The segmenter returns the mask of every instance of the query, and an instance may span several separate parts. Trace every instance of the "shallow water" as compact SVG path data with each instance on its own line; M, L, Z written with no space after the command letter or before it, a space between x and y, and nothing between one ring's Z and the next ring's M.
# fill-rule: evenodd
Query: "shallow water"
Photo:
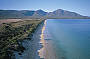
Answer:
M52 41L52 45L54 50L53 53L54 51L57 58L55 59L61 59L59 58L64 59L90 59L90 20L88 19L56 19L58 20L54 19L47 19L46 26L46 27L45 31L44 31L47 37L51 37L50 40ZM47 32L49 32L49 35L47 35Z

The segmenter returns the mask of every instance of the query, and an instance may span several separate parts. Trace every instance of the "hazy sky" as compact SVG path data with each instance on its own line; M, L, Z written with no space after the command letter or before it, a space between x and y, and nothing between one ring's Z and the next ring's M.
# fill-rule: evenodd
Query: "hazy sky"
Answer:
M0 0L0 9L8 9L12 10L10 9L19 10L24 10L22 9L27 10L27 9L30 10L34 10L41 9L45 11L53 11L57 9L62 9L70 11L76 12L82 15L89 16L90 16L90 0Z

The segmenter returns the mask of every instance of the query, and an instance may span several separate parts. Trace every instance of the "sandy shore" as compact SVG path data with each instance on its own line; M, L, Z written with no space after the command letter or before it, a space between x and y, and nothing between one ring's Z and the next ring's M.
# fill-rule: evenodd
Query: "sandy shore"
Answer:
M44 25L42 29L42 31L40 37L41 37L40 44L44 46L39 50L38 50L40 58L49 59L57 59L57 57L55 53L54 49L52 45L52 40L50 40L51 38L48 32L47 33L46 22L45 20ZM45 33L45 31L46 31L46 32ZM47 36L48 36L48 37L47 38Z

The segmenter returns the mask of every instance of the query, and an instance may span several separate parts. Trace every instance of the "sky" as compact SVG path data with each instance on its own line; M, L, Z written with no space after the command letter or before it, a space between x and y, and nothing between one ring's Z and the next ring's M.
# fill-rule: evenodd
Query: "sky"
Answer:
M45 11L50 12L55 10L60 9L66 10L78 13L85 16L90 16L90 0L0 0L0 9L9 10L36 10L41 9Z

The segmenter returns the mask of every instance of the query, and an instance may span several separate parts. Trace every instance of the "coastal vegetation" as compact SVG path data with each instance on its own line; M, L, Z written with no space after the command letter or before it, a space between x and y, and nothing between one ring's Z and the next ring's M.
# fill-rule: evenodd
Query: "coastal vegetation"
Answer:
M16 51L21 52L18 54L20 54L26 49L22 46L22 42L24 39L28 39L31 40L31 38L33 35L33 34L38 26L45 20L39 19L34 19L32 20L21 20L16 22L4 23L0 24L0 59L9 59L14 58L14 56L13 52Z

